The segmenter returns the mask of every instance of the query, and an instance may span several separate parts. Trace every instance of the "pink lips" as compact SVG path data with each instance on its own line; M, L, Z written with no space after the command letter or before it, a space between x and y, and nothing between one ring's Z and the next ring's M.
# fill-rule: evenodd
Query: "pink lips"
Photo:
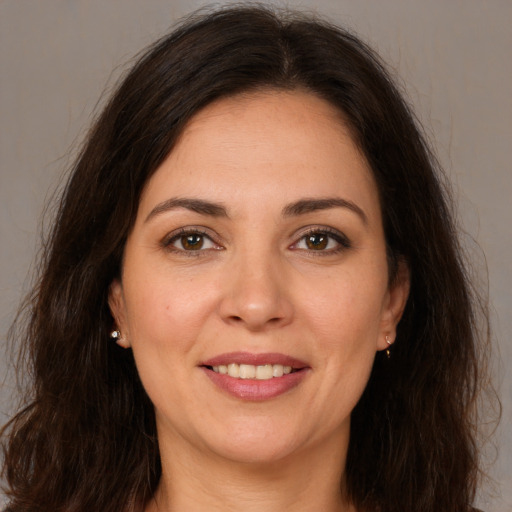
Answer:
M277 353L254 354L245 352L233 352L220 355L205 361L200 367L215 385L232 396L240 399L252 401L261 401L276 397L299 385L309 372L309 366L301 360ZM231 364L229 363L247 364L256 366L268 364L280 364L284 366L291 366L295 371L281 377L265 380L233 378L225 374L216 373L208 367Z

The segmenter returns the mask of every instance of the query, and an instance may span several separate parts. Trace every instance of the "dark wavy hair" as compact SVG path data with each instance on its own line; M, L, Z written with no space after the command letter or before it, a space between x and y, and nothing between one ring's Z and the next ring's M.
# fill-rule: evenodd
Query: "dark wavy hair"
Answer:
M131 351L122 349L108 338L114 322L107 301L109 285L120 273L123 252L145 184L172 149L187 122L204 106L219 98L257 90L306 90L338 108L374 174L380 197L392 281L397 275L398 262L404 261L410 270L410 294L389 362L382 353L377 354L369 383L353 414L344 486L357 510L389 512L450 512L471 510L478 478L475 402L479 388L479 347L488 342L478 323L481 302L474 293L463 258L446 183L414 117L377 55L355 36L318 18L255 6L229 8L192 15L138 59L96 121L73 168L43 252L39 279L25 306L17 331L32 382L24 407L4 428L4 476L8 485L9 511L115 512L133 510L147 502L156 489L161 472L153 407L139 380Z

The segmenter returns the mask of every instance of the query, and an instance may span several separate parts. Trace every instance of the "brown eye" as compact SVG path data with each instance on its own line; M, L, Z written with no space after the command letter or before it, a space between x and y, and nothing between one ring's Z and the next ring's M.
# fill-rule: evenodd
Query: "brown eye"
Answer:
M180 252L199 252L211 249L219 249L220 247L216 244L213 241L207 234L193 230L181 230L180 232L166 240L163 241L164 247Z
M204 243L204 236L200 234L194 233L184 235L179 238L179 243L184 250L199 250L203 247Z
M329 241L329 236L324 233L313 233L305 237L305 242L308 249L316 251L317 250L323 250L327 248Z
M297 250L307 251L311 253L316 253L324 255L332 255L351 248L351 242L345 235L337 230L329 228L325 228L323 229L313 229L304 235L295 243L291 247L292 249Z

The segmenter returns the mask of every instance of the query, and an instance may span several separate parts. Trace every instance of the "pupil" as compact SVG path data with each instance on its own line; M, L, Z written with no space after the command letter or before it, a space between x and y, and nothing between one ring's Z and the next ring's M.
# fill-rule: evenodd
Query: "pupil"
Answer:
M307 244L309 248L314 250L325 249L327 245L328 241L328 237L324 234L312 234L314 235L309 235L307 239Z
M185 249L187 249L196 250L201 248L203 244L203 237L200 235L196 234L193 234L182 237L182 244Z

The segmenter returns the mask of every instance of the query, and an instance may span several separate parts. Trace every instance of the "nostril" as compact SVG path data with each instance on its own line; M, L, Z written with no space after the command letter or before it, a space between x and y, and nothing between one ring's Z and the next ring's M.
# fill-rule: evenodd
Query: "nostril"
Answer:
M233 321L239 323L241 322L245 323L249 323L251 322L246 322L242 316L235 315L231 315L229 318ZM283 319L279 317L272 317L274 318L270 318L263 323L265 323L275 325L273 324L277 324Z

